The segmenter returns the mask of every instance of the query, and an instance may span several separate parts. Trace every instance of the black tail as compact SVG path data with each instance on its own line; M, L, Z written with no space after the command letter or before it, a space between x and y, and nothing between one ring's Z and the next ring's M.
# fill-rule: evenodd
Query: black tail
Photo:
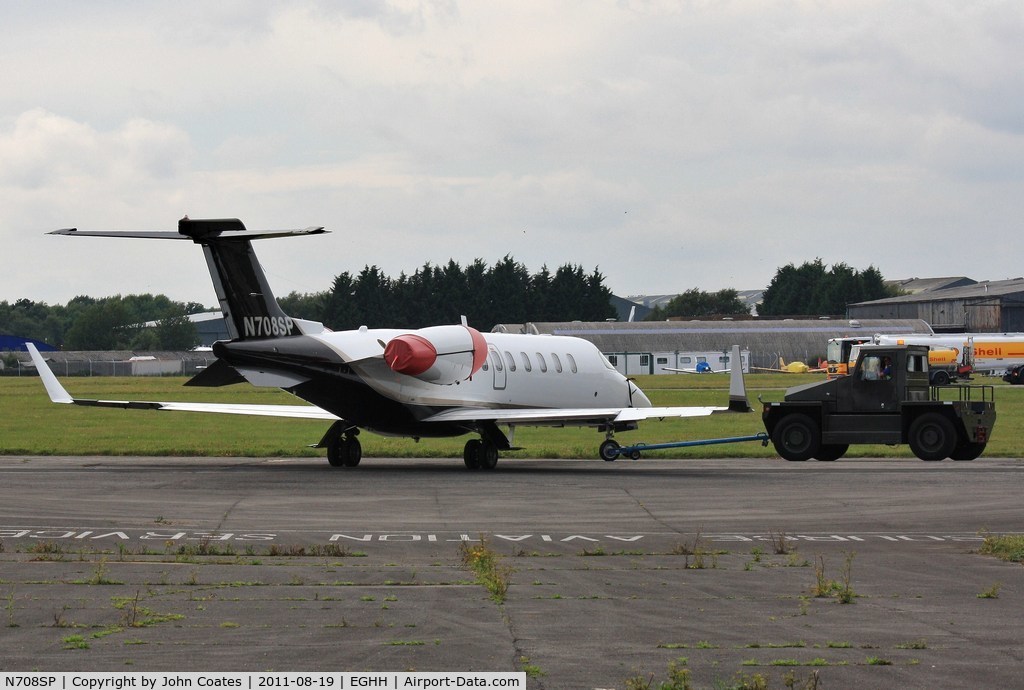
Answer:
M282 311L273 294L251 244L252 239L322 232L322 227L293 231L248 232L239 219L211 219L191 220L186 217L178 222L179 233L202 245L231 340L243 340L282 337L302 334L299 325Z
M299 335L303 332L299 322L284 314L271 290L251 244L254 239L325 233L323 227L312 227L298 230L248 231L239 219L203 219L191 220L186 217L178 222L178 232L133 232L58 230L51 234L162 239L190 239L202 246L229 334L232 340L247 340Z

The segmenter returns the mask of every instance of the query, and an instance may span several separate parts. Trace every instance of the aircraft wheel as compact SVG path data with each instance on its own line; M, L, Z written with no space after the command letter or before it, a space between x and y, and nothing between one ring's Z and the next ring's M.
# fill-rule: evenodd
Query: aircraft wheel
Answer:
M499 456L497 446L493 443L489 441L482 441L479 447L478 458L479 468L486 470L493 470L497 464Z
M917 418L910 426L908 439L911 449L919 459L927 461L939 461L951 455L955 449L957 439L957 435L951 422L945 417L937 413L926 413Z
M480 448L482 445L481 439L471 439L464 445L464 462L466 467L471 470L480 469Z
M344 445L345 449L343 453L342 462L345 467L354 467L358 466L361 460L362 453L361 448L361 444L357 438L352 437L345 440Z
M987 444L983 443L968 442L958 445L950 455L951 458L956 461L970 461L980 456L983 452Z
M340 436L328 444L327 449L327 462L331 464L331 467L344 467L345 463L345 439Z
M609 462L615 461L619 455L618 451L620 447L619 443L612 439L607 439L599 446L599 454L602 459Z
M776 450L780 456L789 461L805 461L817 455L820 450L820 431L817 424L808 415L793 413L782 418L775 428L771 439Z

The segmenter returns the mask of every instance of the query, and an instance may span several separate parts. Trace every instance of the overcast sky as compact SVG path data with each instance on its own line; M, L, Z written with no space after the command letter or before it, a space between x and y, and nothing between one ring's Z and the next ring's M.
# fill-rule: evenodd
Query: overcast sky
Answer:
M77 2L0 3L0 299L63 303L76 295L163 293L177 300L216 304L202 253L191 243L46 236L54 228L174 230L179 217L239 217L251 230L325 225L332 235L260 241L256 248L277 293L325 291L336 274L376 264L393 277L428 263L496 261L508 253L532 271L573 262L601 270L616 295L765 288L780 266L812 260L878 268L886 278L962 275L995 280L1024 275L1024 3L1013 1L664 2L516 0L512 2Z

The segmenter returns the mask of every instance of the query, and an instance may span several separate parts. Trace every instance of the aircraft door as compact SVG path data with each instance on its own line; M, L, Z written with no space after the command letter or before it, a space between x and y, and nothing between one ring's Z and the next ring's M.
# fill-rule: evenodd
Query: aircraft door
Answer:
M493 386L495 390L503 390L506 388L507 374L500 352L493 346L489 346L489 355L490 365L493 371Z

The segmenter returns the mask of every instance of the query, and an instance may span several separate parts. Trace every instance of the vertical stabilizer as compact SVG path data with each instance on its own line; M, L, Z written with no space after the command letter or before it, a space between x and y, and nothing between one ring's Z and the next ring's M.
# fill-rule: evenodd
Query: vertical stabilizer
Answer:
M248 233L243 223L237 219L208 220L191 220L186 217L178 222L178 232L189 237L202 246L231 340L242 340L281 337L301 333L296 323L282 311L274 296L251 244L250 240L260 236Z
M729 403L729 410L737 412L751 412L752 410L748 402L743 375L743 368L740 348L739 345L733 345L731 354L730 365L730 380Z

